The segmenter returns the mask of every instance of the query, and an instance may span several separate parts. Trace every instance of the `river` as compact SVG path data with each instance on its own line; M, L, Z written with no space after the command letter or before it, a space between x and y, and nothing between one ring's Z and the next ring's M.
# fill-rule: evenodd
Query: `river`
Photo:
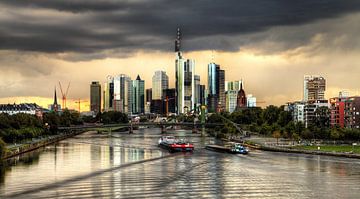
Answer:
M360 198L360 160L326 156L280 153L260 151L251 151L249 155L236 155L219 153L203 149L204 145L215 142L212 138L205 138L187 131L180 131L168 132L172 135L188 137L195 145L196 149L192 154L186 153L171 154L157 147L157 142L161 134L159 129L142 129L130 135L125 133L114 133L110 136L88 132L32 152L27 153L9 160L6 167L1 167L0 180L0 198L168 198Z

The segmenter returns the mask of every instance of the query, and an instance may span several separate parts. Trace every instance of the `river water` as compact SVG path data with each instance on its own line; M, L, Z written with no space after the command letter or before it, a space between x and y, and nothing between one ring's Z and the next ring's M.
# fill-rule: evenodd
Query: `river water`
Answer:
M219 153L203 149L204 145L215 142L212 138L204 138L186 131L180 131L168 132L172 135L188 137L195 145L196 149L192 154L186 153L171 154L157 147L157 142L161 134L159 129L146 129L136 131L131 135L124 133L114 133L110 136L97 134L89 132L11 159L6 167L1 167L0 180L0 198L168 198L360 198L360 160L335 157L255 151L251 151L249 155L236 155Z

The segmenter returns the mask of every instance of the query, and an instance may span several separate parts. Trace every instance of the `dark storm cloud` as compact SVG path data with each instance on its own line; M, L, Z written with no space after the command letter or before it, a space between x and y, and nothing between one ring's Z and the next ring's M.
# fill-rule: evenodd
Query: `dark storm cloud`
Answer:
M124 1L98 0L13 0L9 1L1 1L0 7L3 7L0 14L0 49L9 50L19 50L45 52L58 52L97 53L103 51L123 51L127 53L133 50L146 49L167 51L172 50L176 26L182 27L184 34L184 49L189 50L200 50L211 49L227 51L236 51L241 46L253 42L252 38L260 41L263 37L251 37L247 39L237 40L228 38L262 32L272 27L283 26L290 26L304 24L355 12L360 11L360 1L356 0L290 0L184 0L180 1L168 0L153 0L149 1L139 0ZM294 41L301 43L310 39L314 35L302 34L276 39L283 39L290 43Z

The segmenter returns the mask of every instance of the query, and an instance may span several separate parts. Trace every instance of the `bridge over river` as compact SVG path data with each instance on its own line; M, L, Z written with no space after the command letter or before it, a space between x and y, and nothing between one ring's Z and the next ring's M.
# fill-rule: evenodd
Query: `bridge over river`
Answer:
M135 130L134 134L115 132L111 136L88 132L32 152L11 159L1 168L0 177L0 198L277 198L359 198L360 192L360 161L356 159L350 159L324 156L251 151L249 155L236 155L213 152L202 149L206 144L218 142L212 138L204 137L185 130L166 132L181 137L188 137L195 144L196 150L191 154L170 154L166 151L158 148L156 144L161 134L160 128L149 128L147 129Z

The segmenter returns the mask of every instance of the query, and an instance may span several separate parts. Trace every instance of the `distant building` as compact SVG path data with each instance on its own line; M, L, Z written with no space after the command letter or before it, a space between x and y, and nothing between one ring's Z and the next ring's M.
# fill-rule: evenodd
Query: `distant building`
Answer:
M305 121L305 115L304 113L305 103L303 102L298 101L300 102L295 102L294 105L292 116L293 116L293 120L296 122L300 122L304 123Z
M194 79L195 65L195 61L191 59L187 59L183 58L182 53L180 49L181 35L180 29L178 27L177 33L177 37L175 41L175 51L176 55L175 64L175 76L176 82L175 80L176 92L176 110L177 114L181 114L194 109L195 97L195 86Z
M146 98L145 102L146 100L145 109L145 113L147 114L151 113L151 109L152 93L152 89L150 88L148 89L146 89Z
M90 85L90 111L93 111L94 113L95 114L99 114L97 113L101 112L101 86L99 82L97 81L93 81Z
M130 77L126 75L122 74L121 75L115 76L114 79L114 111L118 111L123 112L129 114L132 112L132 81Z
M313 125L317 116L316 112L318 108L322 107L326 107L329 108L329 105L328 100L311 100L306 103L305 102L304 111L304 123L306 128L308 128L312 123Z
M53 104L49 105L49 107L48 107L50 111L56 112L61 111L61 105L57 103L57 97L56 88L55 86L54 93L54 100Z
M136 113L136 114L145 112L145 83L143 79L142 81L139 75L138 75L136 79L137 80L133 80L133 85L132 98L133 96L132 103L132 113Z
M13 103L15 104L0 104L0 113L3 113L11 115L22 113L26 114L35 115L40 118L42 118L44 110L43 108L38 105L34 103L25 103L17 104Z
M245 91L244 91L242 83L241 82L240 89L238 92L237 101L237 109L241 109L247 107L247 101Z
M104 111L108 111L113 110L114 104L114 78L108 75L107 80L104 84L103 95L103 109Z
M326 81L325 80L322 76L316 75L305 75L304 78L304 86L303 101L308 102L306 101L313 100L324 100L325 98Z
M225 110L226 106L225 99L225 71L220 69L220 65L219 65L215 63L211 63L209 64L208 65L208 87L209 91L208 96L208 111L211 112L218 112L224 110Z
M234 90L239 91L240 89L240 88L242 81L229 81L231 82L226 81L225 83L226 87L225 85L225 91L232 90Z
M360 96L346 97L338 96L340 97L331 98L330 101L330 125L333 127L337 126L341 127L354 128L359 128L360 126Z
M230 113L234 112L236 109L237 105L237 101L238 91L234 90L228 90L226 93L226 111Z
M167 76L165 71L156 71L152 78L152 99L156 100L164 98L163 97L163 91L164 89L168 89L169 81L168 76Z
M252 94L248 94L247 97L247 107L256 107L256 96L255 98Z
M172 89L166 89L163 91L164 95L164 99L163 102L164 106L163 110L164 110L163 114L166 114L166 110L168 111L168 115L170 113L175 113L176 111L176 95L175 97L176 89L174 88L170 88Z

